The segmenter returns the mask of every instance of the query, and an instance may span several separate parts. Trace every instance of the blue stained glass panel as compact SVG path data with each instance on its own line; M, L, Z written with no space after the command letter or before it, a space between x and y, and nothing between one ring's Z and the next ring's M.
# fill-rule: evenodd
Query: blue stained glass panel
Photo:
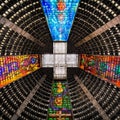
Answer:
M78 5L80 1L81 0L41 0L41 3L46 17L49 28L53 41L67 41L69 36L69 35L72 25L76 12Z

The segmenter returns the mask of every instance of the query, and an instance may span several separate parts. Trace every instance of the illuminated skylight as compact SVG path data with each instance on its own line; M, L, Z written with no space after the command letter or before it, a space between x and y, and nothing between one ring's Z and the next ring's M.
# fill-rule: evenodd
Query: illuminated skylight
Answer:
M54 79L58 79L58 80L62 79L66 79L67 77L67 68L72 67L78 67L78 55L76 54L67 54L67 43L65 42L53 42L53 54L43 54L42 57L42 67L53 68L54 75Z

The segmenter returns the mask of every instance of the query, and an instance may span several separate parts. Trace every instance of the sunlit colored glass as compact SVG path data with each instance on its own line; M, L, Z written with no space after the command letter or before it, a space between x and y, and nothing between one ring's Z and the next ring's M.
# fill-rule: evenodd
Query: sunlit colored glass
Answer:
M49 28L53 41L67 41L69 36L69 35L72 25L77 8L80 1L81 0L41 0L41 2L46 18Z

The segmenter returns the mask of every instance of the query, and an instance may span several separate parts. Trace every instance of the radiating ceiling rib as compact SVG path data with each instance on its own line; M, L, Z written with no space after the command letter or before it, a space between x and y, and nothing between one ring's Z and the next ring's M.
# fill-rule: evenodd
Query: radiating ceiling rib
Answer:
M107 23L96 30L81 40L75 44L75 47L78 47L84 43L90 40L98 35L102 34L102 33L111 28L118 24L120 24L120 15L119 15Z
M79 85L85 93L86 95L94 106L97 110L103 119L104 120L110 120L110 119L104 110L93 96L86 87L81 81L78 77L78 76L73 77L75 78L75 79L79 84Z
M0 17L0 23L7 27L8 27L19 34L32 41L38 44L42 47L46 46L45 45L44 43L40 41L35 38L30 34L19 27L7 19L1 16Z
M44 80L45 80L46 76L47 75L43 75L43 77L39 80L38 84L34 87L26 98L17 110L16 113L12 116L11 120L17 120L20 115L24 110L25 108L31 100L41 85Z

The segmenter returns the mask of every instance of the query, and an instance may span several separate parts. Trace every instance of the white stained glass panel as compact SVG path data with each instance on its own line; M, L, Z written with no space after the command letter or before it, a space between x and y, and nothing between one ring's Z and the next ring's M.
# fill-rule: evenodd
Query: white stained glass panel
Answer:
M67 43L65 42L54 42L53 45L53 53L67 53Z
M54 67L54 79L66 79L67 75L67 68L65 67Z
M42 57L42 67L53 67L54 65L54 58L53 54L43 54Z
M68 54L67 53L66 58L67 67L78 67L78 55L76 54Z
M54 58L55 56L55 66L61 66L61 65L65 66L66 62L66 55L64 54L55 54Z

